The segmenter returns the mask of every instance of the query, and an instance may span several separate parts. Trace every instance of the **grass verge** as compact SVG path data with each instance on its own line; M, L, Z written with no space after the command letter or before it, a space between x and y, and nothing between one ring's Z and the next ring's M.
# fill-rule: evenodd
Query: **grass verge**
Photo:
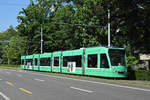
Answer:
M0 64L0 68L5 69L20 69L20 65L12 65L4 64Z

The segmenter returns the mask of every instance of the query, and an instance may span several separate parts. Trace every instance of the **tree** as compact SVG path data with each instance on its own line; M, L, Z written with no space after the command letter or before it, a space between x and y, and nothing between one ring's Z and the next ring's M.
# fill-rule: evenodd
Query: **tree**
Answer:
M27 39L19 36L14 36L12 37L11 38L9 43L10 44L6 46L6 52L5 52L7 57L8 63L9 64L19 64L20 62L21 55L25 55L26 51L26 46L27 48L26 43L27 45L26 40Z
M21 10L23 11L20 11L20 16L18 16L18 20L20 24L19 24L17 28L20 34L20 36L27 36L29 42L30 41L40 41L41 36L40 38L41 27L43 28L44 40L45 42L45 37L49 37L47 35L49 34L51 29L47 29L51 27L51 24L49 24L51 20L51 16L53 16L53 11L51 11L52 6L54 6L55 0L36 0L36 2L32 2L27 8ZM29 46L29 54L38 53L40 52L40 45L36 43L32 43L28 44ZM48 46L44 43L44 50L45 50L45 46ZM47 52L47 47L46 50Z
M100 8L97 7L101 4L101 0L85 0L81 3L76 2L78 1L74 1L77 9L75 15L75 19L73 23L77 23L82 25L81 26L77 26L76 28L76 32L75 32L79 38L80 42L80 47L85 46L90 46L105 45L107 44L106 40L107 38L105 33L107 32L104 30L104 26L103 21L102 23L100 18L99 20L99 13L96 11L99 9L102 11L104 10ZM100 12L102 13L104 12ZM101 17L102 19L102 16Z
M148 27L149 27L149 23L148 25L150 19L149 15L150 7L150 1L148 0L116 0L103 0L103 5L105 9L107 9L109 8L111 12L111 20L112 44L117 45L124 45L124 47L128 46L129 44L132 47L130 52L135 53L149 53L150 50L149 45L150 38L150 34L148 34L150 31ZM116 31L119 30L118 32Z
M121 1L111 0L36 0L36 2L32 2L29 6L21 11L20 14L24 14L17 17L20 22L18 26L18 31L21 33L20 36L27 36L29 41L40 41L40 30L43 26L44 40L44 49L46 52L59 50L66 49L72 49L79 48L83 46L90 46L107 45L107 24L108 20L107 16L108 10L109 8L111 12L111 20L110 18L111 26L111 46L126 47L131 46L131 52L133 56L136 53L142 52L145 53L149 53L149 45L150 37L148 33L150 32L149 27L149 19L150 21L149 14L150 8L148 0L125 0ZM29 44L29 54L39 53L40 49L40 44ZM142 6L145 9L141 9ZM55 10L51 10L52 7Z
M27 47L26 43L27 45L26 41L26 37L20 37L18 32L11 26L6 30L6 31L1 33L0 36L0 41L1 41L0 45L1 51L0 50L1 54L1 57L0 57L2 61L3 64L19 64L21 55L25 55L25 50L27 50L26 46Z
M17 32L11 25L7 30L1 33L0 34L0 42L1 40L0 45L0 58L2 63L7 63L7 58L6 54L7 52L6 48L11 37L18 35L17 34Z

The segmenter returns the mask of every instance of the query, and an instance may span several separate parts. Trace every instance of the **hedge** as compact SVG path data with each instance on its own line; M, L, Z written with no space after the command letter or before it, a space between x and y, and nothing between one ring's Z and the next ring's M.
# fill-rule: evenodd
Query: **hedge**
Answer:
M148 70L136 70L135 72L136 80L145 80L150 81L150 71Z
M132 69L128 70L128 79L131 80L143 80L150 81L150 70L130 70Z

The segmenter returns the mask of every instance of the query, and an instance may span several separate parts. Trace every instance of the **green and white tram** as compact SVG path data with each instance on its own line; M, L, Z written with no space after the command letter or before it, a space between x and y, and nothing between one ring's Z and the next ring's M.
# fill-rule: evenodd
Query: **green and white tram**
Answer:
M91 47L87 48L83 48L75 50L61 51L54 52L41 54L36 54L32 55L24 56L21 57L21 68L24 69L33 70L44 71L55 72L73 74L83 75L96 76L104 77L119 78L123 78L127 77L127 70L126 57L124 48L105 47Z

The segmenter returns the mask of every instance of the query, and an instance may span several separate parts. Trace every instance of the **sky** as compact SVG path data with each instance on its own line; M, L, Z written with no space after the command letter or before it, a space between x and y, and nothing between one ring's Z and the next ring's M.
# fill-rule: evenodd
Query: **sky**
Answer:
M30 0L0 0L0 32L2 32L6 31L9 27L10 26L12 25L14 28L18 25L17 17L19 14L19 12L23 9L21 8L26 8L30 2Z

